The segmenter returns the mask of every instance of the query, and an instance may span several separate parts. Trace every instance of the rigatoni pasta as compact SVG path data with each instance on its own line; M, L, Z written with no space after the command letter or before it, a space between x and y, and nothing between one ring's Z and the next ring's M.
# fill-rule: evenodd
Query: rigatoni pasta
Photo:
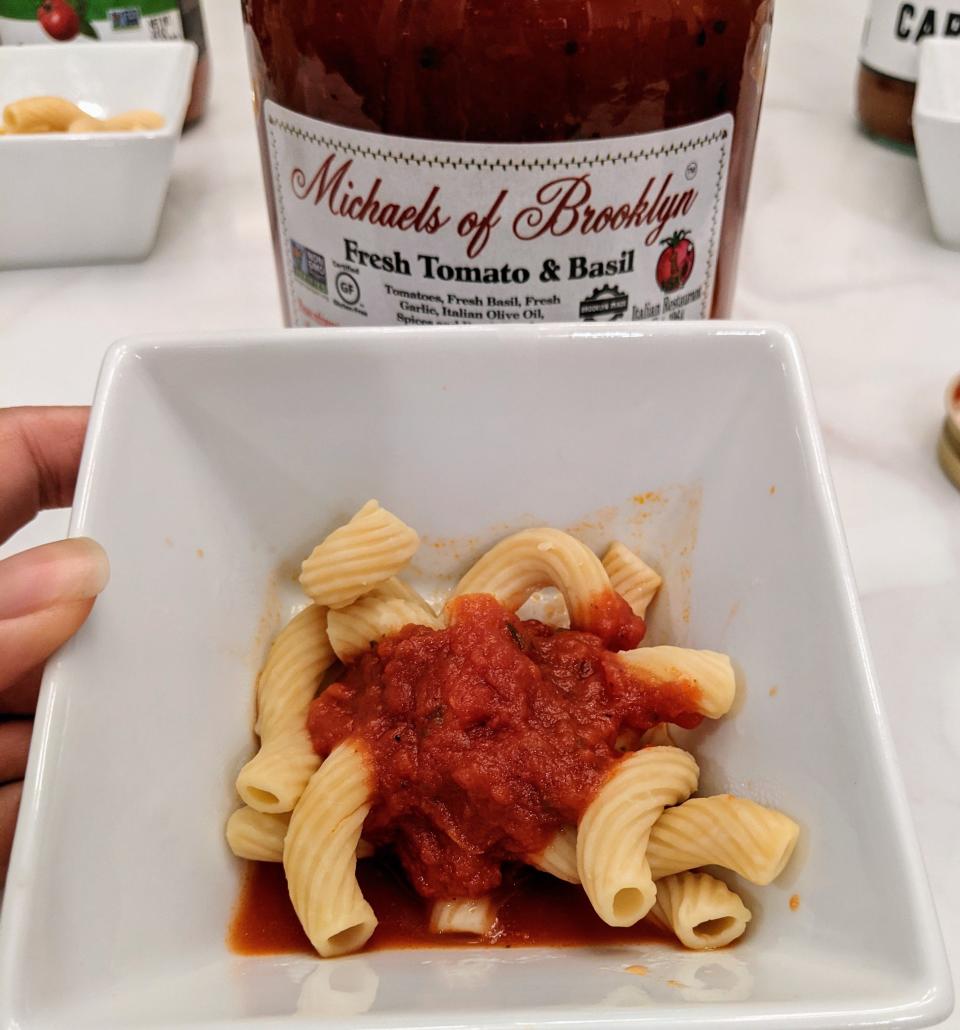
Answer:
M246 804L261 812L277 814L291 811L319 763L306 728L307 712L324 674L335 658L326 631L327 612L321 607L311 603L292 619L275 640L258 681L256 730L261 740L259 752L240 770L236 783L238 793Z
M283 861L292 903L311 942L321 956L329 957L357 950L367 941L377 925L376 915L363 897L356 879L357 850L364 821L369 810L374 789L372 763L362 743L349 739L337 747L315 772L292 814L284 842Z
M633 620L623 618L631 610L612 586L603 564L587 546L570 534L548 527L520 531L506 538L487 551L463 577L454 589L453 598L471 594L490 594L509 611L515 611L538 590L549 586L558 589L566 605L572 628L595 632L606 642L629 647L643 636L643 622L638 616ZM624 611L616 610L618 604Z
M612 586L627 602L636 615L644 617L650 604L660 588L662 581L660 575L618 540L609 546L602 559L603 566L609 577Z
M410 588L395 579L389 579L344 608L329 611L327 629L331 647L342 662L351 661L384 637L397 633L407 625L420 625L438 629L442 627L442 621L425 602Z
M493 899L487 895L477 898L449 898L436 901L431 905L430 916L430 931L435 934L454 934L478 936L482 937L490 934L496 922L497 908Z
M289 824L289 813L275 814L261 812L248 806L244 806L233 813L227 822L226 831L227 842L234 854L247 860L266 862L278 862L282 860L283 843Z
M687 798L697 787L699 770L692 756L679 748L651 747L621 758L584 813L577 830L577 868L579 878L596 912L610 926L631 926L646 915L656 900L656 891L646 854L650 830L665 808Z
M165 118L155 111L147 109L130 110L104 119L93 117L82 110L77 104L58 96L34 96L7 103L3 110L2 133L8 135L60 133L117 132L146 131L160 129L165 125Z
M687 948L701 950L723 947L739 938L744 932L752 916L739 896L720 880L707 874L686 872L657 880L656 901L649 914L650 921L666 930L672 931Z
M84 116L84 112L75 104L59 96L35 96L11 102L4 107L3 116L3 125L6 132L18 134L28 134L66 131L71 122Z
M415 552L419 544L418 534L372 498L362 506L350 520L327 536L304 561L301 569L300 582L306 594L319 604L335 609L344 608L403 569Z
M690 685L698 694L698 711L709 718L719 718L730 710L736 692L735 675L729 657L720 653L706 650L700 651L666 645L639 648L621 654L621 660L633 670L648 679L666 683L681 683Z
M238 776L237 789L246 804L228 819L227 841L238 856L283 864L291 901L313 947L326 958L363 947L378 921L356 878L357 857L390 850L425 903L424 918L431 934L490 938L500 932L503 863L523 863L583 889L599 920L623 928L644 919L674 934L690 949L721 947L743 934L751 914L735 891L700 868L719 865L757 884L768 884L784 869L800 831L788 816L731 794L694 798L700 771L691 753L675 745L669 724L690 728L730 711L737 691L733 666L726 654L664 645L638 646L661 577L619 541L611 544L601 560L576 537L552 528L527 529L506 538L473 564L439 613L398 576L419 545L418 534L376 501L367 501L345 525L333 530L302 564L301 583L312 600L275 640L257 685L260 749ZM556 586L568 607L571 629L559 630L514 614L535 589Z
M707 865L717 865L732 871L754 884L767 885L779 876L793 852L799 836L799 827L791 818L776 810L762 806L748 799L725 794L692 799L665 812L653 828L648 847L648 856L655 876L660 877Z
M577 826L567 825L558 829L545 848L525 857L528 864L539 870L569 883L577 884L581 883L577 860Z
M552 585L560 590L568 607L572 626L589 621L589 608L595 598L611 590L609 577L594 553L577 539L556 529L542 527L519 532L506 538L485 553L463 577L454 590L454 596L478 593L491 593L506 609L517 610L536 590Z

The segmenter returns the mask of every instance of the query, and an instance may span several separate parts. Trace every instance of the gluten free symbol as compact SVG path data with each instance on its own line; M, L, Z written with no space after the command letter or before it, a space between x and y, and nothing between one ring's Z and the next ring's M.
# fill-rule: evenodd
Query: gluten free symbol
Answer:
M354 305L359 301L360 295L360 289L356 279L353 275L347 272L342 271L336 276L335 283L335 287L338 295L345 304Z

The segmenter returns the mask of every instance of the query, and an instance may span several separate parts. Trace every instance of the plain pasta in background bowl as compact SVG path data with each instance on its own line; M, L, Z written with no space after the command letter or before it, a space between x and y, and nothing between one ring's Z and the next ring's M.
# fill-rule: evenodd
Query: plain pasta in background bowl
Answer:
M0 178L5 199L0 208L0 269L142 260L154 247L172 167L173 156L183 123L197 51L192 42L115 43L102 47L48 45L0 47L0 108L26 97L65 97L96 119L147 108L163 118L163 126L134 132L123 129L64 134L60 132L0 135Z

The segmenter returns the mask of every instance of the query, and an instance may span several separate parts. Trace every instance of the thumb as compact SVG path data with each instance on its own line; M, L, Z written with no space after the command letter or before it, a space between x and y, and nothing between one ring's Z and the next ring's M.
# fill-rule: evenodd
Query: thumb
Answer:
M0 691L16 682L32 669L42 663L76 632L89 613L95 597L105 586L109 576L109 564L104 550L91 539L76 538L40 546L13 556L0 562Z
M109 579L109 563L106 554L99 544L88 538L73 538L36 547L0 561L0 620L15 619L47 609L91 599L101 592Z

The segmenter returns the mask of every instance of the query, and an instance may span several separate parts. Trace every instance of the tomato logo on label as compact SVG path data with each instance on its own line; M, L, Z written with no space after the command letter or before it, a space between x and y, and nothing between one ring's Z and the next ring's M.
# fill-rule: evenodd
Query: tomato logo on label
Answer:
M86 0L77 0L73 5L67 0L42 0L37 9L37 19L44 30L52 39L63 42L74 39L80 33L94 39L99 38L97 32L86 18Z
M664 293L672 293L684 286L691 276L695 261L695 248L687 230L679 230L663 242L664 248L659 257L656 267L656 281Z

